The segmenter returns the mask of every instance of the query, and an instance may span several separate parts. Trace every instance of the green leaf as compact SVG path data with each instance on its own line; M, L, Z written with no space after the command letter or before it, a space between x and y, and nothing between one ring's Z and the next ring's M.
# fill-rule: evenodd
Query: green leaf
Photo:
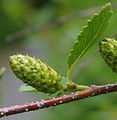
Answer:
M19 90L21 92L39 92L39 91L32 87L25 84L21 85L21 86Z
M2 78L4 74L6 69L4 67L0 69L0 80Z
M94 14L94 15L91 20L88 21L87 26L84 26L83 29L78 36L78 38L76 42L74 44L73 48L70 53L68 61L68 64L69 68L67 76L69 80L71 70L75 64L87 51L96 41L98 41L101 36L107 27L108 23L109 23L110 17L112 13L111 9L110 11L111 5L109 2L108 4L106 4L98 14Z

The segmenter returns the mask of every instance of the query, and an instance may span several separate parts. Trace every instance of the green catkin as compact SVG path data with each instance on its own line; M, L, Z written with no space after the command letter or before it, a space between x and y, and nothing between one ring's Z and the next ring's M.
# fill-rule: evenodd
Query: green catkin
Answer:
M115 72L117 72L117 40L108 38L106 38L100 42L99 46L101 55L109 67Z
M25 83L31 86L39 91L46 93L52 93L57 92L57 91L62 89L63 87L61 80L62 80L61 76L53 69L45 63L42 62L38 59L27 56L29 55L24 55L19 54L11 56L10 55L10 60L9 58L11 69L12 67L12 70L18 78L22 80Z

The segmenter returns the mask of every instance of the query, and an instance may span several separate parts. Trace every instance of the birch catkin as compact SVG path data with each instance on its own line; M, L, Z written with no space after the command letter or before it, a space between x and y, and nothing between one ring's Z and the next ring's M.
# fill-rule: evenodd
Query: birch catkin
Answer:
M104 59L108 66L112 68L111 69L115 72L117 72L117 40L108 38L105 38L105 40L101 41L99 47L100 45L100 51L101 55Z
M31 57L27 56L29 55L24 55L18 54L16 55L10 56L10 60L9 58L11 69L12 67L12 70L18 78L19 78L25 83L31 86L39 91L47 93L53 93L63 88L63 86L61 82L61 78L62 79L59 73L58 73L53 69L45 63L44 63L38 59Z

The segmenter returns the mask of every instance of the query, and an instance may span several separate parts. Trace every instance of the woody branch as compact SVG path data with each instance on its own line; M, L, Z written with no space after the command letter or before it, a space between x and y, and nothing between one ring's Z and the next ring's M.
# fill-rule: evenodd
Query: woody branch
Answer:
M59 97L54 98L50 99L42 100L43 101L38 101L26 104L20 105L11 106L11 107L0 108L0 117L1 117L17 114L21 113L26 112L32 111L45 108L52 106L54 106L67 103L70 102L82 99L95 96L102 94L113 92L117 92L117 83L113 84L111 84L99 86L94 86L96 85L91 86L89 89L79 92L73 93Z

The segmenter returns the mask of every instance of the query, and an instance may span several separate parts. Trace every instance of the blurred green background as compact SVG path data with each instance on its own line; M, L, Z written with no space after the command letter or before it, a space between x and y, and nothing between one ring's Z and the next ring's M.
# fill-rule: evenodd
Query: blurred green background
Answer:
M114 13L113 14L108 28L105 32L104 36L109 37L117 37L117 22L116 24L117 16L117 0L63 0L0 0L0 67L5 66L7 70L3 78L0 82L0 106L2 107L9 106L17 104L23 104L29 102L40 100L43 98L51 98L51 96L46 95L42 93L22 93L18 92L18 89L21 84L21 81L17 79L10 69L8 61L9 56L17 53L28 54L31 56L35 56L39 58L51 66L65 76L67 71L67 63L69 51L72 47L75 40L83 25L87 24L87 20L91 17L90 12L97 11L97 7L101 8L103 6L110 1L112 4ZM117 120L117 93L110 93L112 94L104 95L100 96L70 103L63 105L33 112L26 113L8 117L2 118L4 120L66 120ZM110 70L106 65L98 53L93 51L98 51L98 42L83 58L78 65L74 70L72 77L75 82L80 84L93 85L99 85L104 84L115 83L117 75ZM45 30L41 30L25 36L19 39L10 40L7 36L16 32L24 30L33 26L47 26L50 22L55 20L63 16L75 13L75 16L69 17L65 20L64 24L59 25L55 27ZM69 19L73 19L70 22Z

